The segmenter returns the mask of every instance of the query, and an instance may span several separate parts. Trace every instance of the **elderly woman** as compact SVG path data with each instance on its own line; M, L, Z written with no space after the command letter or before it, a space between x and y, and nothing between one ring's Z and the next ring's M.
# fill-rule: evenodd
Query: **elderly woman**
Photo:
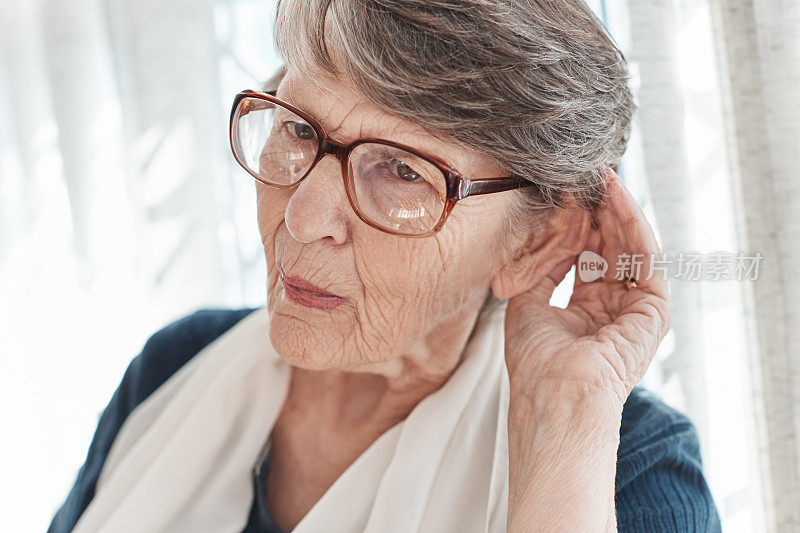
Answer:
M702 474L696 434L689 420L637 386L670 324L666 281L648 273L650 255L659 250L651 228L614 171L626 146L633 107L623 58L583 1L441 0L287 0L279 3L274 33L284 66L264 92L244 91L235 98L230 127L233 155L256 180L258 222L267 261L267 305L261 309L201 311L156 333L132 362L100 421L84 466L49 531L109 532L204 531L390 532L545 531L719 531L717 513ZM590 278L578 275L566 309L548 305L555 287L584 253L602 270ZM639 268L621 268L618 257L641 256Z

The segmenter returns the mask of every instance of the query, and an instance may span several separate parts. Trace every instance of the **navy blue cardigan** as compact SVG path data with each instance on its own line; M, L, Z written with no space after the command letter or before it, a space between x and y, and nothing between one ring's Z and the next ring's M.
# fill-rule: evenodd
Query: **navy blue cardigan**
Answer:
M624 406L620 433L615 490L618 530L628 532L721 531L718 514L702 472L698 438L695 428L686 416L669 407L639 385L633 391ZM253 310L205 309L180 319L151 336L138 356L131 361L118 387L101 416L85 460L65 501L53 518L47 533L70 532L93 497L98 476L113 442L127 416L168 378L197 353ZM253 469L254 497L245 532L281 533L265 508L262 490L266 464Z

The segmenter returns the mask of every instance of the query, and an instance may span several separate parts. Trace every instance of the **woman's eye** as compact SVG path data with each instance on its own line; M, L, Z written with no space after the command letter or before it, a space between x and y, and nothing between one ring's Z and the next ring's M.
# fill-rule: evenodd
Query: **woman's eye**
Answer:
M293 121L287 121L285 124L286 126L293 135L299 139L306 140L314 139L316 137L316 133L313 128L309 125L301 122Z
M404 181L413 182L421 181L423 178L408 165L399 160L392 160L390 163L390 169L396 176L404 180Z

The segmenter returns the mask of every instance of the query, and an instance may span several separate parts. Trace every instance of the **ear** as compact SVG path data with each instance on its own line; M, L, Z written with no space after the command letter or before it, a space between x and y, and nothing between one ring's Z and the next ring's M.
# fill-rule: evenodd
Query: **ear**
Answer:
M533 288L556 267L570 260L574 261L583 249L588 237L591 223L589 213L580 208L556 208L541 235L529 235L526 242L513 251L509 260L492 278L491 287L494 295L499 299L510 299Z

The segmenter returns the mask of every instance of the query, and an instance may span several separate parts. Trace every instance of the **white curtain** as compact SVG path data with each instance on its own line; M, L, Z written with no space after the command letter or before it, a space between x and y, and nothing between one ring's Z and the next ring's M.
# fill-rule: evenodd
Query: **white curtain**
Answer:
M270 29L273 1L147 0L0 0L0 418L7 429L0 444L0 529L7 531L43 531L65 496L86 453L99 414L118 383L124 369L149 335L168 322L200 307L257 305L264 301L263 260L256 226L253 182L232 166L227 143L227 116L236 91L253 87L278 65L272 51Z
M779 531L800 531L800 286L797 282L800 266L800 168L796 162L800 151L800 3L791 0L730 2L714 0L712 4L715 34L722 82L721 93L728 116L725 127L732 188L736 192L737 220L740 241L761 250L767 259L761 282L752 285L747 295L755 403L760 465L764 481L767 524Z
M724 531L800 531L800 291L791 274L800 274L800 218L799 214L800 174L796 161L800 148L800 5L794 0L631 0L607 3L609 25L631 60L639 109L626 177L642 189L666 253L694 252L707 261L721 253L763 258L754 280L670 280L673 322L671 335L646 382L670 402L688 412L700 431L705 471L722 516Z
M0 0L0 417L11 429L0 445L0 521L13 531L42 531L69 488L84 457L99 413L146 336L167 322L199 307L257 305L264 300L263 261L256 225L252 181L232 164L226 134L230 100L239 89L254 87L277 67L271 41L272 0ZM799 174L795 159L800 152L800 5L794 0L591 0L631 62L639 109L622 176L654 224L665 252L762 253L764 258L757 281L698 281L671 279L674 325L644 383L691 416L700 433L706 473L727 531L799 531L800 517L800 290L791 275L800 272Z

